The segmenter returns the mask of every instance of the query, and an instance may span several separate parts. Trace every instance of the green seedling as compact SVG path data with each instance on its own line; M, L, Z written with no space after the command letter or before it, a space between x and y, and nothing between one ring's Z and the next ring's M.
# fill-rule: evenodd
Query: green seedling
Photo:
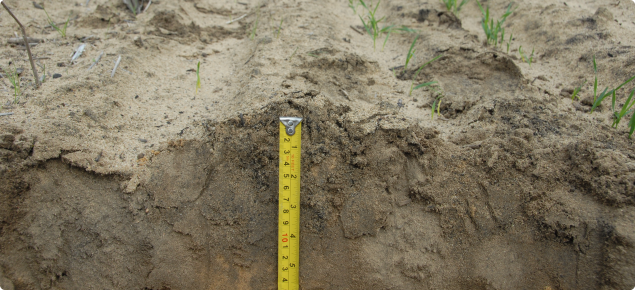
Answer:
M593 57L593 65L595 78L594 79L594 88L593 99L595 103L597 92L598 81L597 76L597 67L595 58L595 54Z
M140 13L141 13L141 9L143 5L141 2L140 4L138 0L122 0L133 13L135 16Z
M395 25L390 25L385 27L380 30L381 33L386 33L386 37L382 46L381 52L382 51L383 51L387 42L389 38L391 33L394 31L393 29Z
M196 89L195 94L197 94L199 89L201 88L200 75L200 60L197 65L197 68L196 72L197 78Z
M296 53L298 49L298 47L296 47L296 48L292 54L289 58L290 61Z
M411 85L411 89L410 93L414 90L424 87L427 87L432 85L438 82L436 81L430 81L432 82L428 82L420 84L416 86L414 86L414 89Z
M258 10L257 15L257 16L253 26L251 30L250 39L254 39L256 35L257 30L260 18L260 14Z
M310 56L318 58L317 57L319 56L313 53L306 53Z
M530 67L533 61L534 53L535 49L533 48L532 47L532 51L530 56L528 60L528 63Z
M631 139L633 134L635 131L635 112L631 117L631 119L628 125L630 129L629 132L629 139Z
M12 70L9 68L5 69L4 68L5 75L6 77L12 85L14 90L14 103L17 104L19 100L20 90L20 79L16 69Z
M519 47L519 52L522 61L528 63L530 67L533 61L534 53L534 49L532 49L531 55L528 57L526 57L522 50L522 46Z
M276 39L278 39L280 34L281 28L282 23L283 25L283 20L285 19L281 19L280 23L278 27L276 35Z
M618 125L623 117L628 114L633 113L635 109L631 109L635 103L635 100L632 99L634 94L635 94L635 89L633 89L630 95L627 99L621 110L618 112L615 111L615 108L613 108L614 112L614 120L612 126L613 128L617 128Z
M510 35L509 39L506 45L507 47L507 54L509 54L510 45L512 40L513 35L513 31Z
M56 24L50 17L44 8L44 11L47 16L47 20L50 26L56 30L61 36L63 38L67 37L66 36L66 32L70 19L70 17L67 18L67 20L62 28L59 28Z
M440 55L436 57L422 65L416 72L413 77L411 84L409 95L410 96L411 95L413 90L423 87L422 85L428 86L436 82L432 82L426 83L420 85L414 86L414 83L420 72L424 67L436 60L442 57L442 55Z
M434 90L438 95L432 105L431 110L431 120L435 119L434 118L434 113L436 108L437 114L438 117L440 114L441 103L442 99L444 96L442 92L440 90L434 89Z
M380 2L379 0L374 9L372 9L372 2L369 2L368 6L363 0L359 0L361 5L367 10L367 22L360 16L359 16L367 33L370 34L373 40L373 45L374 51L376 48L376 40L382 32L379 28L378 24L382 21L385 17L378 19L376 17L376 12L379 6Z
M414 56L416 51L416 49L414 49L415 44L418 38L418 34L413 41L407 54L407 55L404 67L404 71L406 70L410 61Z
M382 52L392 32L393 33L404 33L402 32L409 33L416 33L417 31L406 26L402 26L398 28L393 28L396 26L394 25L384 27L381 31L382 33L386 33L386 37L381 50Z
M358 5L358 1L354 0L348 0L349 2L348 6L354 11L354 14L357 14L356 9L359 4Z
M603 92L598 95L594 100L590 113L593 113L594 111L601 103L606 97L613 94L614 92L614 90L612 90L608 91L608 87L606 87Z
M627 84L634 79L635 79L635 76L623 83L613 90L612 91L612 109L614 116L617 116L618 114L615 107L616 103L616 92L625 85ZM628 100L630 100L630 96L627 101L624 106L627 106L628 104ZM631 95L632 97L632 94ZM619 121L618 122L619 124Z
M585 80L583 84L574 89L574 91L572 95L572 100L576 100L575 99L577 95L580 91L583 85L586 84L587 81Z
M490 19L490 15L489 8L483 9L482 5L477 1L478 6L482 13L482 26L486 35L487 40L487 44L491 44L495 46L502 43L505 40L503 39L504 33L504 29L502 26L507 17L513 13L511 2L508 6L506 12L502 15L500 19L496 21L496 24L494 24L494 18ZM498 36L501 35L501 37Z
M460 11L462 6L466 4L470 0L462 0L459 4L458 0L441 0L445 5L447 10L451 12L458 17L459 11Z
M534 52L535 51L533 48L529 57L526 57L522 50L522 46L520 46L519 49L519 53L521 57L522 62L525 62L529 64L530 67L532 63L533 62Z
M617 91L622 88L622 87L635 79L635 75L614 89L609 91L607 86L603 91L603 92L596 96L594 96L594 100L592 108L590 112L592 113L601 103L607 96L611 95L612 97L612 107L614 112L615 112L616 94ZM597 86L597 77L596 75L596 80L594 86L594 91L596 90Z

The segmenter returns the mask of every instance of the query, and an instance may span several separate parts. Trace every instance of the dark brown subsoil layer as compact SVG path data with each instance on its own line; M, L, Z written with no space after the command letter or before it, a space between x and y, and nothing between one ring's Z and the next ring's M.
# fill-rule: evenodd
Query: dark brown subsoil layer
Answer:
M376 117L352 124L344 118L349 109L310 96L272 104L259 112L216 123L206 123L205 139L172 142L167 149L152 157L148 182L129 194L119 189L125 177L92 175L57 158L16 172L8 171L2 176L2 245L4 277L10 279L16 289L52 288L71 289L79 285L123 289L221 289L233 284L252 289L275 288L277 197L277 115L303 115L301 279L304 289L426 289L535 289L551 285L552 289L600 289L603 285L619 288L632 282L634 194L632 153L619 150L620 143L613 140L581 138L567 145L536 143L534 132L562 130L548 114L533 115L534 122L522 127L509 120L514 115L530 114L521 101L498 104L485 121L498 123L497 130L481 141L479 130L464 134L474 142L463 145L441 140L434 129L415 127L394 116ZM16 156L23 149L14 146Z

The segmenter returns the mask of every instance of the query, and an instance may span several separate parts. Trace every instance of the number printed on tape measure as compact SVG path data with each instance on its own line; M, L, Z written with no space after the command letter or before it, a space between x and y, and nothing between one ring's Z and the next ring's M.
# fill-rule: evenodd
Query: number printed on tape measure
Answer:
M300 197L301 123L296 118L292 121L295 126L292 135L288 135L284 122L290 123L281 119L280 125L279 172L279 204L278 227L279 231L278 244L278 289L295 290L299 289L299 247Z

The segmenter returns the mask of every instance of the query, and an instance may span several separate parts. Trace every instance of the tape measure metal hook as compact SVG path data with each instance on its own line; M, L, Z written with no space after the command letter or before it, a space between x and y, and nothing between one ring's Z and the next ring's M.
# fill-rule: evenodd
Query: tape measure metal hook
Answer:
M304 119L300 117L280 117L280 120L283 124L285 126L287 135L292 136L295 134L295 127Z

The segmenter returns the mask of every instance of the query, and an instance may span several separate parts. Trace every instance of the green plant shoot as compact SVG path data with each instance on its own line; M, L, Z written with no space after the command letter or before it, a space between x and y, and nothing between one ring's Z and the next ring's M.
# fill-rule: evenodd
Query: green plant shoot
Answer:
M414 90L424 87L427 87L432 85L438 82L436 81L433 81L424 83L418 85L413 88L411 88L411 93Z
M414 57L416 50L414 47L418 38L418 34L413 41L407 54L407 55L404 67L404 71L406 70L411 59Z
M470 1L468 0L462 0L459 4L458 0L441 0L445 5L447 10L450 12L451 12L458 17L458 15L462 7L463 6Z
M14 90L14 103L17 104L19 100L20 90L20 79L16 69L12 70L9 68L5 69L4 70L5 74L9 81L12 85Z
M629 134L629 139L631 139L633 134L635 131L635 112L631 117L631 119L628 125L630 129Z
M252 30L250 35L250 39L254 40L253 39L255 38L257 29L258 27L260 17L260 13L259 10L258 10L256 19L252 28Z
M504 31L503 24L508 16L510 16L513 12L511 2L508 6L506 12L502 15L500 19L496 21L496 26L494 23L494 18L490 19L490 15L489 8L483 9L482 5L477 1L478 6L482 13L482 26L487 38L487 44L492 44L495 46L503 43ZM501 35L501 37L498 36Z
M575 99L577 95L580 91L583 85L586 84L587 81L585 80L583 84L582 84L576 88L575 88L573 93L572 96L571 100L575 100Z
M282 18L278 27L277 33L276 35L276 39L278 39L280 34L282 23L283 25L283 21L284 19Z
M372 9L372 2L369 2L368 6L363 0L359 0L361 5L367 10L367 16L368 22L365 22L363 18L359 16L366 30L371 36L373 40L373 45L374 51L376 48L376 40L382 32L379 28L378 24L382 21L385 17L378 19L376 17L376 12L379 6L380 2L379 0L374 9Z
M595 58L595 54L593 57L593 65L595 78L594 80L594 84L593 101L595 102L597 94L598 81L597 74L597 67Z
M139 13L141 12L141 8L142 6L139 2L138 0L124 0L123 2L126 4L130 11L131 10L135 16Z
M411 95L413 90L415 89L414 84L414 83L420 72L423 68L434 61L435 61L442 57L444 55L440 55L425 63L418 69L414 75L412 80L410 89L409 96ZM424 87L418 85L416 88ZM433 83L429 83L429 85L430 85L435 82L431 82Z
M592 108L590 112L591 114L596 109L607 96L612 95L612 103L613 111L615 111L616 93L621 88L635 79L635 75L614 89L609 91L607 86L603 92L598 95L594 100ZM596 78L596 84L597 82L597 76ZM598 85L593 85L596 86Z
M431 120L435 119L434 118L434 114L436 108L437 114L438 117L440 114L441 101L444 96L442 94L437 97L436 98L432 105L431 110Z
M348 0L349 2L348 6L353 10L354 14L357 14L356 9L358 5L358 1L354 0Z
M635 110L631 109L635 103L635 100L632 99L634 94L635 94L635 89L633 89L630 94L622 108L619 112L614 112L614 120L612 126L613 128L617 128L618 125L623 117L628 114L633 113Z
M386 33L386 37L384 41L382 46L381 51L383 51L387 42L389 38L391 33L394 31L393 28L396 25L391 25L384 27L379 31L382 33Z
M603 92L599 94L595 100L594 100L590 113L593 113L594 111L601 103L606 97L614 93L614 90L608 91L608 87L606 87Z
M201 88L200 75L200 60L197 65L197 68L196 72L197 78L196 89L195 94L197 94L199 89Z
M528 63L531 68L531 65L533 61L534 53L535 49L533 48L532 47L532 51L530 56L528 60Z
M513 30L511 34L510 32L510 36L508 41L506 45L507 45L507 53L509 54L510 45L512 40L513 34Z
M398 28L392 28L396 25L385 26L381 31L382 33L386 33L386 37L383 44L381 51L383 51L388 40L392 32L399 33L403 33L401 32L410 33L416 33L417 31L406 26L402 26Z
M289 58L290 61L296 53L298 49L298 47L296 47L296 48L292 54Z
M56 30L61 36L63 38L67 37L66 36L66 32L70 19L70 17L67 18L67 20L64 25L63 28L59 28L56 24L50 17L48 13L47 13L45 9L43 9L45 13L47 16L47 20L50 26Z
M627 84L634 79L635 79L635 76L623 83L613 90L612 91L612 109L614 116L617 116L616 106L616 92L625 85ZM624 106L627 106L629 101L631 98L629 97L627 101ZM619 124L619 118L620 120L622 116L619 117L618 122Z

